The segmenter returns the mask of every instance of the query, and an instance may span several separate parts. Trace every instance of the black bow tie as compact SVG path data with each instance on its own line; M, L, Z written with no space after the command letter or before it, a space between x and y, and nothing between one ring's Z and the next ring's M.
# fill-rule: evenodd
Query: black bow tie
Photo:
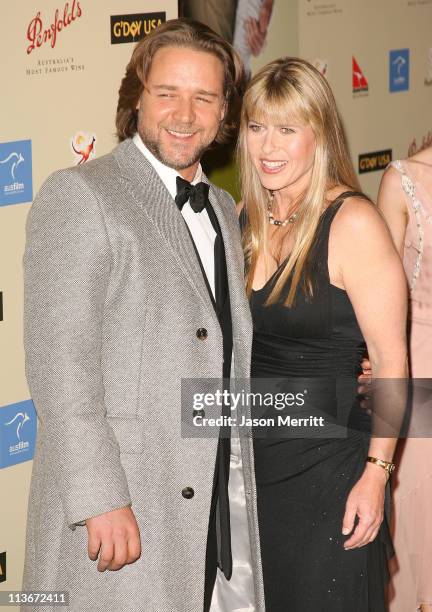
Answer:
M176 177L177 194L175 200L175 201L180 211L188 200L192 209L196 213L200 212L205 208L208 201L209 185L203 182L193 185L179 176Z

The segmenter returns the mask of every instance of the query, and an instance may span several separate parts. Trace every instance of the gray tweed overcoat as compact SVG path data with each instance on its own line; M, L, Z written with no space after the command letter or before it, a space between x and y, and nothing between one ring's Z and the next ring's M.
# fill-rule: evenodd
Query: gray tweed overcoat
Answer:
M69 590L72 612L201 612L203 603L205 552L217 439L193 439L181 437L180 392L182 378L222 376L222 336L185 222L155 171L130 139L124 141L109 154L83 166L55 172L42 187L29 213L24 263L25 281L25 342L27 379L40 421L29 502L24 579L23 589ZM224 238L231 300L234 343L234 377L249 377L251 341L251 319L243 287L243 257L233 199L225 192L211 185L209 198L218 218ZM143 550L140 559L118 571L99 573L87 554L87 527L75 525L87 518L131 503L140 529ZM251 438L245 436L241 441L258 610L264 610ZM196 493L190 500L182 497L184 487L192 487ZM205 341L196 337L199 327L208 330ZM66 608L34 607L37 612Z

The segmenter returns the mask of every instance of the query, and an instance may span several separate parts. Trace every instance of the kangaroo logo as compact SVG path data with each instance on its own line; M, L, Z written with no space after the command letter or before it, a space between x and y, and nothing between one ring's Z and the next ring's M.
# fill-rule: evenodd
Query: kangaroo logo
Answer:
M71 144L72 149L75 154L80 157L79 162L78 160L77 165L87 162L91 155L95 153L94 148L96 139L94 135L92 135L91 140L85 144L86 140L85 136L81 133L77 133L73 138Z
M10 170L11 174L13 180L15 180L15 171L18 165L25 161L25 160L21 153L13 152L5 159L0 161L0 164L6 164L11 161L11 166Z
M11 425L15 422L17 422L16 432L17 438L20 442L21 441L20 434L22 428L25 422L29 421L30 419L29 415L25 412L18 412L13 419L12 418L9 422L5 422L5 425Z

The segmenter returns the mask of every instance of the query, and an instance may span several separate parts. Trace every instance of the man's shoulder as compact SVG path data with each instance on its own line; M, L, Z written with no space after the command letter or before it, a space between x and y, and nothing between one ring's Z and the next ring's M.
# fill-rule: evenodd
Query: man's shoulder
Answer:
M112 182L119 173L119 167L115 155L116 147L113 151L80 165L63 168L52 172L44 182L40 191L53 190L67 191L71 186L76 185L86 186L90 188L104 185L108 182Z
M106 176L114 176L119 173L119 166L116 154L117 151L121 145L117 145L111 152L94 159L79 166L75 166L71 170L84 180L90 182L98 182L106 179Z

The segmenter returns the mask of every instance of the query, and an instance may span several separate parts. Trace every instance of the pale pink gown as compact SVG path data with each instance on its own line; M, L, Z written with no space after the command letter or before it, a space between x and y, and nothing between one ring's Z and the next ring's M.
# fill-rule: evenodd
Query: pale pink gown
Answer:
M405 238L404 265L410 288L410 365L412 378L430 379L415 385L412 414L409 433L414 437L409 437L401 444L396 457L398 468L394 478L394 506L392 526L396 557L392 562L391 570L392 576L390 589L389 612L415 612L421 603L432 604L432 437L431 432L432 408L432 189L428 193L421 181L426 172L432 179L432 166L421 163L406 160L393 162L392 166L401 174L401 187L406 197L409 219Z

